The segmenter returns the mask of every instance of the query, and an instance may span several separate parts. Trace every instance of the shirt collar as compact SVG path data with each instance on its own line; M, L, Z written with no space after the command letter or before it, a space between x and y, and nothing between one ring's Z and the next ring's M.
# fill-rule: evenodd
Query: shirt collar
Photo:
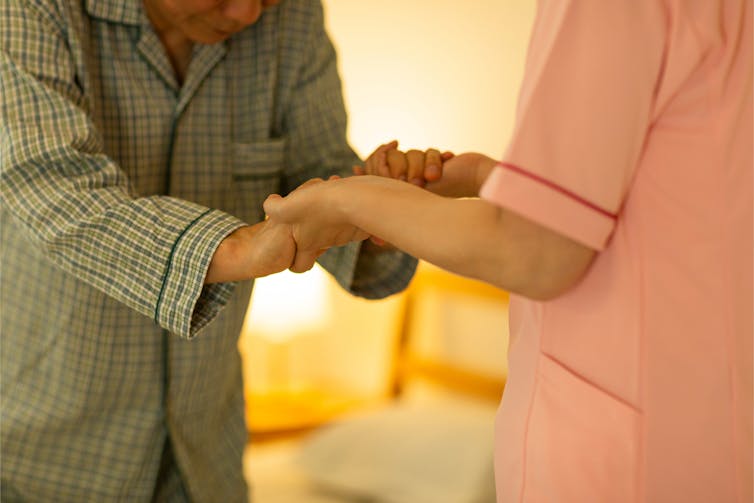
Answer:
M93 17L117 23L133 25L142 25L146 20L146 15L143 9L143 3L139 0L85 0L87 12Z

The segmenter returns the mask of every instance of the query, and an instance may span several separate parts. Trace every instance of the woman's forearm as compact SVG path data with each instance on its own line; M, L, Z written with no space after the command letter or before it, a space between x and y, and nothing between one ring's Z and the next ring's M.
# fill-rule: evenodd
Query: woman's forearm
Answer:
M495 237L478 232L484 228L493 229L497 216L497 208L477 200L460 200L441 197L413 185L387 179L365 177L345 180L337 198L338 209L350 224L384 240L412 255L452 271L492 282L497 271L491 262L495 253L490 253L486 260L480 260L491 248L488 243L494 242ZM486 264L479 267L471 267L472 264Z
M499 207L480 199L453 199L441 197L409 184L373 177L356 177L344 181L336 197L339 210L349 223L392 244L410 254L453 272L487 282L510 291L541 299L550 298L559 294L577 281L587 268L594 254L593 250Z

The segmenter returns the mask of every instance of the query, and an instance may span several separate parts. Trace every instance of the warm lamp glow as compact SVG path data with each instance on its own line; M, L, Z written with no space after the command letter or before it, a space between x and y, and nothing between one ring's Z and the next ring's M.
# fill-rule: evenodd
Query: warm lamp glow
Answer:
M317 265L306 274L297 274L287 271L257 280L252 296L251 307L246 317L243 330L245 334L264 337L277 342L285 341L301 333L315 333L324 327L329 317L330 309L327 293L327 273Z

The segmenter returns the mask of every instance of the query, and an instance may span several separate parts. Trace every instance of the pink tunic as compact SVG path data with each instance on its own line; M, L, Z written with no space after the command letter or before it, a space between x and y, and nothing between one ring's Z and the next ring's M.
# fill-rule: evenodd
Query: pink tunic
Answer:
M496 477L499 502L752 502L752 258L752 140L752 0L624 0L596 1L542 1L534 29L514 134L505 158L482 187L481 197L600 251L581 283L549 303L514 298L511 323L510 376L496 424Z

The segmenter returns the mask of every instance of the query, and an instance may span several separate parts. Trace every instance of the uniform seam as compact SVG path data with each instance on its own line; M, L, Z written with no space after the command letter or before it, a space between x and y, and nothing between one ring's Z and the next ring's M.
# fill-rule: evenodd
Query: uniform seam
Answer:
M527 479L528 455L528 447L531 418L534 404L538 390L539 384L539 372L542 356L542 337L545 331L544 328L544 315L545 307L543 306L542 318L543 320L538 337L538 343L536 361L534 368L534 381L526 415L524 434L522 460L522 476L519 502L523 503L526 491Z

